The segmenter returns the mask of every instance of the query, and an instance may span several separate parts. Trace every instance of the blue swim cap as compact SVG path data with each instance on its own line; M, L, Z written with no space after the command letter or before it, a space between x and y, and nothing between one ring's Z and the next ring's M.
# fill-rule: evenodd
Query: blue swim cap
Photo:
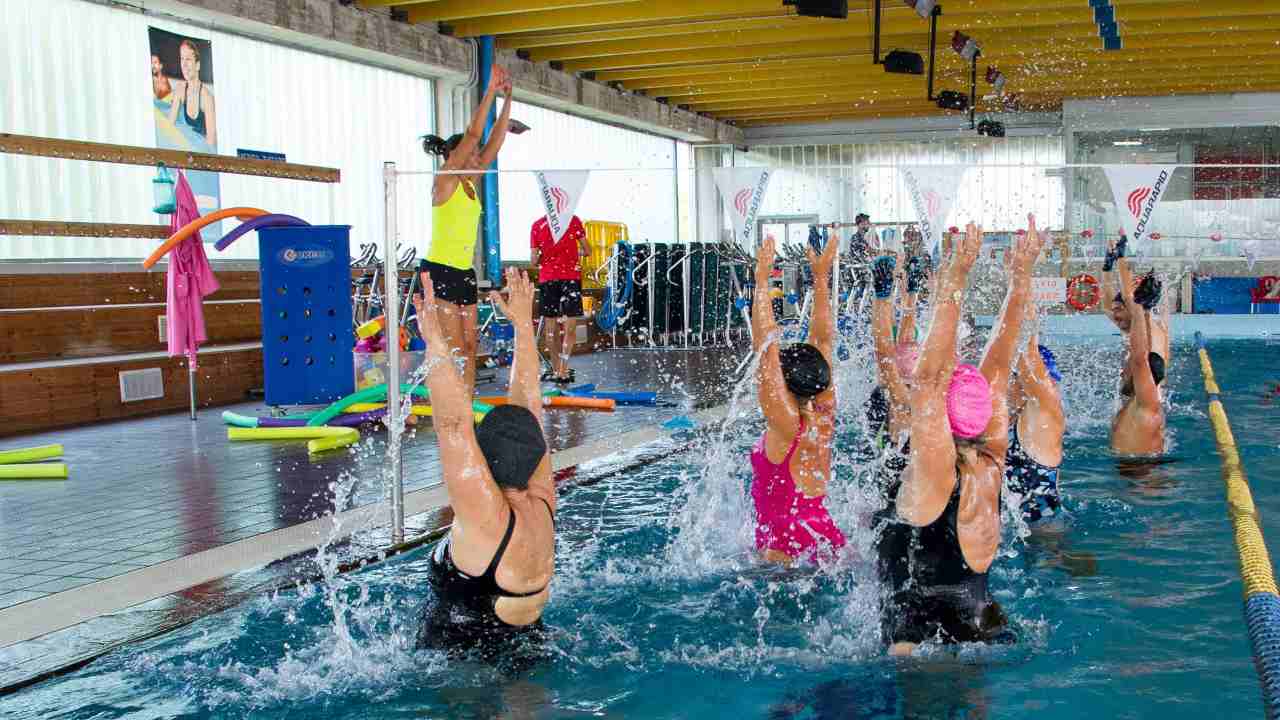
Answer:
M1048 348L1043 345L1038 345L1038 349L1043 362L1050 377L1056 382L1061 382L1062 376L1056 365L1056 359L1054 355Z

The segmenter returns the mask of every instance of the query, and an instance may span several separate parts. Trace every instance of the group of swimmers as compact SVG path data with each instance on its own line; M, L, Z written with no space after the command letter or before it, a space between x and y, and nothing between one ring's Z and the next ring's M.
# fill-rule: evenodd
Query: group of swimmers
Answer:
M1030 294L1031 272L1046 243L1031 215L1025 232L1019 233L1004 258L1007 293L984 350L972 359L956 344L969 277L982 245L982 229L972 224L953 242L935 274L926 257L882 255L870 260L871 332L879 382L866 405L867 429L876 459L874 477L886 504L875 516L875 555L888 595L882 614L882 634L891 654L908 654L921 642L1006 642L1012 639L1002 611L988 590L988 574L1001 540L1002 493L1009 491L1019 497L1022 517L1032 527L1062 515L1059 488L1065 418L1056 358L1039 340ZM778 346L775 320L767 313L753 314L754 349L761 354L759 381L766 431L752 453L752 494L757 515L756 547L766 561L788 564L825 561L847 543L825 506L835 414L831 372L832 329L828 281L833 247L811 256L815 280L813 314L807 343ZM1104 260L1104 279L1118 289L1107 314L1128 339L1118 409L1111 428L1111 448L1120 455L1155 455L1164 451L1165 419L1160 391L1169 350L1167 319L1155 310L1161 303L1161 283L1152 273L1134 281L1122 237ZM925 293L930 297L932 317L924 343L916 342L916 319ZM773 240L769 238L758 255L757 294L767 282Z
M1032 217L1005 257L1008 290L984 350L974 358L956 346L969 279L982 245L982 229L972 224L948 248L936 271L918 243L908 243L909 258L882 255L871 259L871 325L879 384L867 406L868 432L877 453L875 477L886 503L875 516L878 569L889 590L882 616L883 637L892 654L906 654L922 642L1009 641L1004 614L988 590L988 574L1000 544L1002 496L1006 489L1020 497L1023 516L1032 525L1060 515L1059 470L1063 460L1064 413L1055 356L1037 340L1030 276L1046 240ZM430 556L432 592L423 613L419 646L479 651L490 660L512 647L511 640L537 639L555 565L556 493L544 431L538 355L533 320L535 287L525 272L507 269L504 291L490 296L515 328L515 352L507 403L492 410L478 426L473 420L476 283L472 260L481 204L475 184L500 149L510 122L510 78L496 67L490 86L466 133L444 140L430 136L423 145L456 174L437 175L433 189L433 243L421 273L422 294L415 298L417 318L430 357L426 381L432 398L442 471L454 517L451 530ZM775 239L768 237L757 251L751 321L765 431L750 453L757 550L765 562L792 565L833 561L849 542L824 504L832 469L837 407L832 371L835 330L831 298L831 275L839 242L808 251L815 285L807 342L782 344L769 292L776 255ZM1111 447L1120 454L1157 454L1164 449L1164 418L1160 392L1169 351L1168 327L1156 313L1162 289L1153 274L1134 282L1122 237L1104 262L1104 282L1117 290L1107 314L1128 339L1119 410L1112 425ZM507 98L487 142L483 140L483 121L500 92ZM916 324L926 295L932 317L923 343L916 342Z

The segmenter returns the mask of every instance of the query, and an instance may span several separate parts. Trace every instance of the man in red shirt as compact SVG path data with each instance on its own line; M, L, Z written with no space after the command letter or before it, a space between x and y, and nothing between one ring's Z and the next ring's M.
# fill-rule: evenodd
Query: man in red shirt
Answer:
M561 383L574 382L574 375L568 363L576 338L576 319L583 314L580 258L588 254L585 229L576 214L559 242L555 241L546 217L539 218L531 227L531 264L538 273L541 317L555 322L546 322L552 369L541 378Z

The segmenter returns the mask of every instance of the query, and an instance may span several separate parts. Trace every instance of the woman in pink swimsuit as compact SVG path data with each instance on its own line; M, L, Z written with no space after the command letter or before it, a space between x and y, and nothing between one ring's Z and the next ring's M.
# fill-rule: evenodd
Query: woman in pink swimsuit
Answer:
M815 282L808 342L782 346L768 291L777 241L770 235L757 252L752 327L755 351L761 355L758 373L760 402L767 428L751 454L753 477L751 492L757 514L756 547L766 561L783 564L830 559L847 543L824 504L830 473L835 424L835 402L831 371L834 328L831 309L830 276L838 243L830 242L821 255L808 251Z

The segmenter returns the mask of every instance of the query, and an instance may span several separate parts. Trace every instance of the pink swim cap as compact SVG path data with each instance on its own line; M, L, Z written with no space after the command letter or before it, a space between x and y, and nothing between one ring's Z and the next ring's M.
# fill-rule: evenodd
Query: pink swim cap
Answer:
M978 438L985 429L993 414L991 402L991 389L989 383L975 366L967 364L957 365L950 381L946 396L946 405L948 418L953 435L966 439Z
M914 375L920 354L920 349L918 343L908 341L897 345L895 357L895 362L898 372L902 379L907 380L911 379Z

